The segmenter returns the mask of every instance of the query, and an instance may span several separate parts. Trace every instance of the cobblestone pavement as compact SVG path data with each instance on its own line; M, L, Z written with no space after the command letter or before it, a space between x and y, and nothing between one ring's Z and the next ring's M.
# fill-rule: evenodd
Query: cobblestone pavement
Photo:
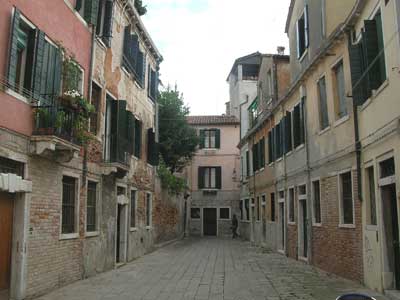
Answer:
M123 267L71 285L63 288L39 299L41 300L116 299L171 299L175 300L188 299L277 300L301 299L332 300L344 293L357 291L373 295L378 299L387 299L367 290L354 283L325 273L305 264L275 253L269 253L259 248L251 247L248 242L217 239L189 239L175 243L143 257Z

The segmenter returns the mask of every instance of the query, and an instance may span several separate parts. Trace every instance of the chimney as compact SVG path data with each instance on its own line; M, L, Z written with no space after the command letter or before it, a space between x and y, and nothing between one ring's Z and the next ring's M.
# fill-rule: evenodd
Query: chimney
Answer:
M230 102L227 102L225 103L226 107L226 115L230 116L231 115L230 108L230 104L231 106Z
M278 55L284 55L285 53L285 47L281 46L278 46L277 49Z

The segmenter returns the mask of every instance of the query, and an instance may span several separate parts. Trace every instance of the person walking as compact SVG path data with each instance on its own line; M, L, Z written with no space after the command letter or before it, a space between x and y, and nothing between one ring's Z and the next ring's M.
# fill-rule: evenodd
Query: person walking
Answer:
M231 230L232 228L233 237L231 238L236 239L234 238L238 237L237 231L238 227L238 220L236 214L233 214L232 221L232 225Z

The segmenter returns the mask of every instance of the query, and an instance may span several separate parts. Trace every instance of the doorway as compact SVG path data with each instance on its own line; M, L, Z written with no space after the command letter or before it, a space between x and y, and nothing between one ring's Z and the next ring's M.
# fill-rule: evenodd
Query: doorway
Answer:
M388 271L393 274L393 288L400 290L400 249L399 226L398 209L396 193L396 184L389 184L391 185L382 186L381 191L383 214L383 226L384 234L386 242L386 266L388 267Z
M280 242L279 246L279 250L285 250L285 207L284 202L279 202L279 240Z
M299 203L299 256L305 258L307 258L308 254L308 245L307 240L308 242L307 227L307 201L305 200L300 200Z
M204 208L203 211L203 232L204 236L216 236L217 234L217 209L215 208Z
M0 297L7 294L10 287L11 263L12 238L13 226L13 216L14 202L13 195L8 193L4 193L0 192Z

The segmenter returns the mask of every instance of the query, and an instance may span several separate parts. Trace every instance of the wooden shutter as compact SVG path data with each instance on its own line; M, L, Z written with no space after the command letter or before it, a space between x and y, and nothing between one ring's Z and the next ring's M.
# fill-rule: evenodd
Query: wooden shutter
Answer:
M222 169L223 168L219 167L214 168L216 169L216 187L217 189L221 189L222 187Z
M216 149L220 149L221 147L221 133L220 129L215 129L215 147Z
M125 152L129 152L128 145L128 141L127 137L128 133L127 127L128 123L128 116L126 108L127 104L125 100L119 100L117 101L118 105L118 119L117 124L118 122L117 137L117 144L118 162L125 162Z
M18 40L18 32L20 21L21 15L19 10L15 8L14 10L14 14L11 26L10 39L9 51L8 72L8 81L12 88L15 89L16 76L17 64Z
M114 100L108 100L110 105L111 113L111 124L108 125L112 128L110 128L110 158L111 162L115 162L117 160L118 140L117 138L118 134L117 135L118 129L118 110L119 112L118 105L118 101Z
M304 10L304 38L305 48L308 48L309 46L309 26L308 9L308 5L305 5Z
M145 71L144 67L143 67L145 63L144 59L144 54L143 52L139 50L137 53L136 68L135 66L137 77L136 79L140 86L143 87L144 87L144 77Z
M293 132L294 148L296 148L301 144L300 135L300 107L301 106L297 105L294 107L293 114Z
M263 137L260 142L260 158L261 168L264 168L265 166L265 138Z
M205 168L203 167L198 167L198 189L204 189L204 174Z
M98 12L99 8L99 0L85 0L84 14L84 18L87 22L89 24L97 25Z
M135 122L135 155L137 158L141 158L142 132L142 125L141 121L136 119Z
M82 5L82 0L76 0L75 10L79 11L81 9Z
M41 95L42 87L42 83L44 83L46 79L46 76L43 76L44 69L45 53L45 35L43 31L37 30L37 38L35 52L34 76L33 87L33 95L35 99L41 101L42 99Z
M205 147L205 131L204 129L200 129L200 149L206 148Z
M272 150L272 161L274 162L276 158L276 128L275 126L272 130L272 148L271 146Z
M127 112L128 126L127 132L128 140L128 152L133 155L134 153L134 149L135 123L135 119L134 115L130 112Z
M365 91L365 80L366 79L362 78L364 72L364 68L363 51L362 42L354 45L351 44L351 39L349 36L349 47L348 45L350 60L351 77L352 85L352 96L353 100L356 105L360 105L365 102L368 97Z
M271 163L273 162L273 143L272 134L272 130L268 132L268 162Z
M250 162L249 155L249 151L246 151L246 176L247 178L250 174Z
M257 153L257 144L255 144L252 146L252 150L253 164L253 172L257 171L258 170Z
M378 37L376 21L374 20L364 20L364 31L362 36L364 45L364 53L369 70L368 72L369 86L370 89L378 89L381 84L380 68L379 59L377 59L379 52Z
M300 122L299 126L300 140L300 145L305 143L305 132L306 128L305 119L305 101L304 96L301 100L300 107Z
M114 2L113 0L106 0L105 5L105 11L103 29L103 35L102 39L106 45L106 46L110 48L111 47L112 31L113 12Z
M297 58L299 59L301 57L300 48L300 34L299 21L297 21L296 24L296 42Z
M291 112L287 112L286 116L285 117L285 153L287 153L291 151L292 149L292 125Z
M375 16L376 27L377 31L378 44L379 58L380 76L380 80L382 84L386 79L386 69L385 56L384 45L385 47L382 25L382 18L381 13L380 13ZM382 53L379 52L383 51L382 52Z
M139 46L138 36L135 34L134 34L130 36L129 45L130 57L131 71L133 73L137 72L136 71L136 63L138 58Z
M146 72L146 54L144 51L143 56L142 63L140 67L142 68L141 83L142 81L142 88L145 88L145 84Z

